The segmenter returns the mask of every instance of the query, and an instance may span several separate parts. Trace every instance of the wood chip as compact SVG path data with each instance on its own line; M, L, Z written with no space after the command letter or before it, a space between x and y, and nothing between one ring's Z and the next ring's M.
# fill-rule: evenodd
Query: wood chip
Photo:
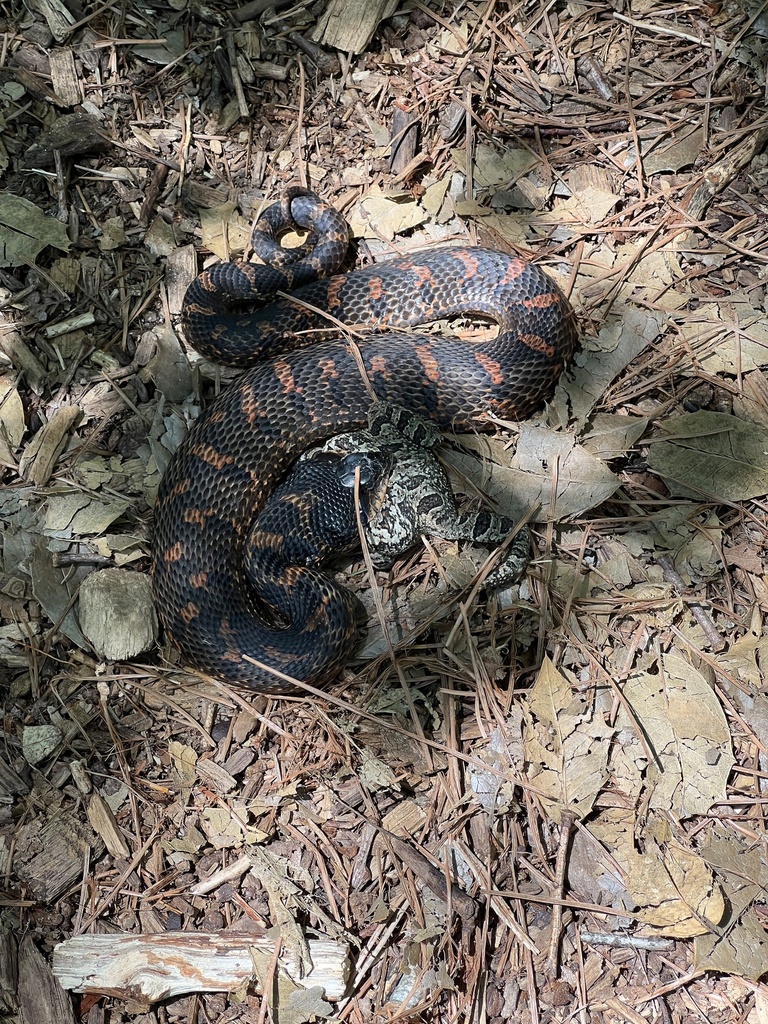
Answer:
M15 795L28 793L30 788L28 783L4 760L0 757L0 798L3 797L9 798Z
M398 0L331 0L313 35L314 40L324 46L331 47L350 53L360 53L367 47L379 23L393 15L398 5Z
M21 1021L37 1024L76 1024L71 1000L54 976L47 962L35 945L31 935L27 934L21 941L19 957L19 972L18 995Z
M110 143L101 124L97 118L82 111L60 116L49 128L41 132L37 139L24 155L22 163L26 168L45 168L54 166L57 152L63 157L71 157L85 153L103 151L109 148Z
M121 859L128 859L130 855L130 849L110 807L99 793L93 793L87 804L87 812L89 821L97 834L101 836L109 853L114 857Z
M74 814L62 812L47 820L41 816L19 829L14 864L15 874L28 885L31 892L36 898L50 903L79 880L82 874L84 861L89 851L96 859L103 851L104 847L99 838Z
M15 938L8 930L1 930L0 935L0 1013L11 1015L17 1010L16 996L18 977L18 952Z
M398 99L392 105L391 144L390 171L396 175L400 175L411 163L415 158L419 137L419 123L413 112L410 104L404 100Z
M82 96L73 53L70 47L63 47L50 51L50 69L53 89L59 100L66 106L74 106L81 102Z
M113 660L133 657L151 648L156 643L157 623L152 596L150 579L146 575L119 568L107 568L89 574L80 586L79 603L81 628L100 656Z
M70 431L81 419L81 411L75 405L60 407L46 425L41 428L27 446L20 461L20 473L34 485L41 486L47 482L54 470L57 460L67 441Z

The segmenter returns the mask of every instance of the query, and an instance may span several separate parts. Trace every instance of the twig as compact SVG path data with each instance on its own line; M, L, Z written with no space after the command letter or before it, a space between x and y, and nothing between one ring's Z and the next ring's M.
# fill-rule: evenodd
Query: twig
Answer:
M568 809L560 811L560 832L555 874L555 884L553 894L558 901L562 900L565 887L565 879L567 860L567 854L570 843L571 833L575 818L574 812ZM563 907L561 902L554 902L552 910L551 937L546 969L548 977L553 981L557 977L563 913Z
M702 35L697 36L675 29L662 25L639 21L614 12L614 19L642 31L648 32L660 35L665 35L680 39L709 48L711 44L710 39ZM723 45L722 41L715 39L715 45L719 44Z
M237 52L235 43L234 32L228 30L225 34L225 38L230 71L233 86L237 100L241 117L246 118L249 116L249 109L242 83L238 67Z
M657 557L657 562L662 568L665 581L675 586L706 635L712 649L716 652L722 650L726 644L709 615L701 603L686 597L687 588L682 578L675 568L670 557L666 555Z
M594 945L605 945L661 952L674 949L676 943L670 939L644 937L614 933L594 933L581 929L580 934L581 941Z

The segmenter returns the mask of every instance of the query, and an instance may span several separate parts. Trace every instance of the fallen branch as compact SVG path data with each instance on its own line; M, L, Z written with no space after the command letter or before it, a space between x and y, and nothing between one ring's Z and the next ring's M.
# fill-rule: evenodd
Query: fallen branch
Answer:
M102 994L124 999L137 999L151 1003L189 993L232 991L251 981L258 986L252 954L273 955L276 941L269 936L216 932L184 932L178 931L144 935L122 934L85 934L66 940L55 947L53 955L53 972L63 988L85 993ZM296 959L284 943L277 964L297 986L323 988L327 999L338 1000L345 991L349 965L347 944L327 939L308 940L313 969L300 979Z

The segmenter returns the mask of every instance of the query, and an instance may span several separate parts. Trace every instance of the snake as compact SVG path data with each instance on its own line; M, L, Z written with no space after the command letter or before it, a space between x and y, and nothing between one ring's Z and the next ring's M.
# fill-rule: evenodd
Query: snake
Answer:
M308 459L329 466L322 481L320 469L316 469L310 490L317 491L322 485L338 542L351 548L359 538L354 508L349 513L349 489L354 486L354 473L358 466L361 526L373 567L389 571L397 558L416 546L421 536L464 541L496 548L514 533L502 556L484 578L484 589L499 589L516 583L527 565L530 536L525 527L515 531L515 521L486 506L460 512L447 475L435 452L445 440L435 424L399 405L376 400L368 410L368 428L334 436L321 447L307 451L278 492L281 505L287 496L300 507L308 500L303 476ZM266 512L281 515L288 529L293 524L279 508L272 512L273 496L258 517L260 521ZM259 580L256 587L260 594L263 586ZM328 462L335 454L337 462ZM317 563L324 557L318 552Z
M550 396L579 342L574 312L561 290L537 264L495 249L457 244L402 255L387 261L342 272L349 245L349 229L341 212L309 190L295 186L256 219L251 244L263 264L233 260L212 265L191 282L182 301L181 328L188 343L204 356L244 370L199 416L169 460L159 488L154 513L152 584L155 605L166 635L179 652L181 662L204 675L266 694L302 693L305 685L323 688L337 677L355 649L358 625L351 596L334 578L301 558L281 569L282 609L269 608L252 587L253 560L264 556L254 525L304 452L340 434L366 428L372 401L394 403L432 422L441 431L491 429L498 421L526 419ZM408 329L463 314L487 318L499 325L496 337L480 343ZM309 500L273 543L293 541L297 532L322 529L317 503ZM283 248L279 238L289 228L308 232L302 246ZM374 460L361 466L374 490L387 468ZM295 504L295 481L287 498ZM339 470L350 480L350 464Z

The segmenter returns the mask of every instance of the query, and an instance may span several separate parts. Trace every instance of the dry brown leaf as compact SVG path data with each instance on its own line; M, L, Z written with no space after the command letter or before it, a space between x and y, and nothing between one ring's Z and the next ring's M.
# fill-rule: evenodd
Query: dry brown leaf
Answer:
M372 189L351 213L349 222L354 237L377 238L393 241L396 236L412 229L423 223L427 218L427 211L407 192L384 194L378 189Z
M8 445L8 454L7 461L12 461L10 450L17 447L21 442L26 427L23 404L13 379L10 375L0 377L0 444Z
M557 670L549 658L545 658L523 708L526 722L524 748L530 781L544 798L555 820L559 820L560 811L567 808L582 816L590 810L605 781L608 753L613 730L602 723L583 700L573 692L568 682Z
M651 446L648 460L649 468L663 478L672 494L697 498L715 498L720 501L735 502L768 494L768 429L723 413L700 411L677 417L662 424L662 433Z
M678 938L684 938L708 933L710 926L717 926L722 919L725 906L722 894L704 860L695 853L675 843L669 843L663 849L654 843L647 843L645 855L627 847L615 852L616 858L626 870L625 880L627 889L636 902L641 920L662 935Z
M235 204L229 201L217 207L200 211L203 244L223 261L232 258L232 254L242 254L250 240L250 225L238 212Z
M762 921L754 910L750 909L722 936L707 934L698 937L694 945L694 969L700 970L719 971L749 978L756 982L765 975L768 968L768 936Z
M638 739L625 741L625 748L631 743L640 764L645 766L649 807L671 811L683 818L706 813L714 802L725 800L727 778L734 763L728 726L723 710L711 686L704 677L679 655L669 654L662 659L663 672L641 672L630 675L622 692L645 737L644 744ZM622 708L618 720L619 728L634 730L634 724ZM652 760L646 765L646 751L650 747Z
M477 453L481 458L448 449L441 456L446 463L496 503L501 512L519 519L532 508L541 508L545 516L558 520L576 516L604 501L619 487L619 480L602 461L591 455L577 443L573 434L556 431L538 423L524 423L520 425L517 448L513 451L495 439L476 435L461 435L458 439L463 447ZM557 482L556 494L553 488L555 478Z

